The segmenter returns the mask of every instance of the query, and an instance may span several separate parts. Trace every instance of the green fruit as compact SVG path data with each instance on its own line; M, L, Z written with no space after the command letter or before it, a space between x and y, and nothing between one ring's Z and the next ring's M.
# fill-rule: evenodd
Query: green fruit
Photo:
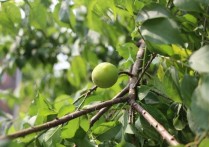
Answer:
M103 62L103 63L98 64L94 69L92 73L92 79L95 85L96 85L101 88L108 88L114 85L116 82L118 78L118 69L112 64L107 62Z

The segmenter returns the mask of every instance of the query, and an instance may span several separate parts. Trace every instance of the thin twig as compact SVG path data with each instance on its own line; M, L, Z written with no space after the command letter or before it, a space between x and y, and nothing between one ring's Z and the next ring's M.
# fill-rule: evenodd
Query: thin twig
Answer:
M110 107L104 107L106 108L102 108L96 115L92 117L90 123L90 127L92 127L95 122L106 112L108 111ZM129 86L126 86L121 92L116 95L113 99L117 99L119 97L123 96L128 93Z
M138 79L137 80L136 84L135 82L135 87L137 87L139 83L143 77L143 76L146 72L152 62L156 56L158 54L153 54L148 62L145 67L142 71Z
M23 137L29 134L35 133L40 131L55 127L65 123L71 120L86 114L100 109L105 107L109 107L115 104L119 103L123 103L127 101L128 99L128 97L119 97L119 98L107 101L104 102L93 106L82 110L76 111L74 112L57 119L55 119L53 120L40 125L34 126L35 127L25 129L12 134L10 134L6 136L0 136L0 140L11 139L17 138L19 137Z
M172 99L164 94L160 93L160 92L153 89L151 89L150 92L151 92L166 99L170 101L171 102L173 102Z
M123 71L122 71L118 73L120 74L118 75L125 74L131 77L134 75L129 72Z
M87 91L87 92L83 94L77 99L72 103L75 104L76 103L84 97L86 98L88 96L94 91L97 89L97 86L93 86L92 88Z

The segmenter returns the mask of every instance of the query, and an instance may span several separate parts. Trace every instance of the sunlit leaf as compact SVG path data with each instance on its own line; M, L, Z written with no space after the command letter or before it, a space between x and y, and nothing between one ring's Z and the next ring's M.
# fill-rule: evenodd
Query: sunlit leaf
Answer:
M189 60L190 64L191 67L195 70L202 73L203 72L209 72L209 47L208 45L206 45L202 47L192 54Z
M84 60L81 56L74 56L72 60L70 69L68 71L68 80L72 85L76 87L80 86L81 82L83 83L85 81L86 77L87 70L86 69L86 64Z
M55 127L57 128L52 128L50 129L39 138L40 142L44 144L46 146L52 146L56 143L60 143L61 141L60 134L61 132L60 127Z
M130 60L133 62L134 59L138 50L138 47L133 43L124 43L126 44L118 45L117 50L120 56L127 60L127 61Z
M164 7L162 5L156 4L150 4L152 5L148 5L143 8L142 11L138 12L140 13L138 14L136 19L137 23L142 23L146 21L151 19L162 18L167 18L171 17L171 15L169 11Z
M206 139L203 139L199 145L199 147L204 147L209 146L209 138L204 138Z
M0 24L4 29L1 31L5 31L9 33L16 33L18 29L15 27L19 27L19 26L21 22L21 15L20 10L15 4L11 3L8 3L6 2L2 4L2 7L0 4Z
M158 73L159 71L158 75L162 75L161 76L162 79L156 78L154 78L152 82L156 89L157 89L165 95L166 95L170 98L176 102L182 102L180 95L180 92L179 89L180 91L179 87L180 89L178 82L177 84L177 79L175 78L176 76L175 77L176 73L175 75L176 72L172 73L172 70L169 71L169 70L165 72L164 77L161 73L163 72L159 70Z
M44 6L40 3L36 3L32 4L32 6L30 12L30 17L29 15L30 20L30 24L36 28L37 29L44 29L46 27L47 21L47 11Z

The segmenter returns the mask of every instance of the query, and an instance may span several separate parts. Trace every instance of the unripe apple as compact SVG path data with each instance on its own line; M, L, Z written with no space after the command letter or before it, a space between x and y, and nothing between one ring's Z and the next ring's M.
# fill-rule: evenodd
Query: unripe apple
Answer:
M92 80L94 83L96 85L101 88L108 88L114 85L116 82L118 78L118 69L112 64L107 62L103 62L103 63L98 64L94 69L92 73Z

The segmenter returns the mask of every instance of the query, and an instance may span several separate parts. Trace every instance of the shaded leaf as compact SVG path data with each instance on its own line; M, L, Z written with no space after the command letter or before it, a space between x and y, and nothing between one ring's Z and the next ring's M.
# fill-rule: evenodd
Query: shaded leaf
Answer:
M93 130L93 134L96 135L98 140L102 141L106 141L111 139L115 137L118 133L121 128L121 124L120 124L116 122L107 122L100 124L98 127Z
M183 79L181 83L180 92L181 90L181 96L184 103L187 107L189 107L191 103L191 101L192 95L198 83L197 79L196 78L189 75L184 75Z
M182 130L186 127L187 123L181 119L179 115L178 115L174 118L173 119L173 124L176 130Z
M181 34L178 27L177 23L173 20L168 18L158 18L154 19L148 20L147 21L143 23L140 29L141 31L141 33L145 40L146 40L152 43L161 44L181 44L183 43L182 38L180 34Z
M150 91L151 89L151 87L145 85L141 85L138 89L138 96L139 100L143 100L147 95Z

